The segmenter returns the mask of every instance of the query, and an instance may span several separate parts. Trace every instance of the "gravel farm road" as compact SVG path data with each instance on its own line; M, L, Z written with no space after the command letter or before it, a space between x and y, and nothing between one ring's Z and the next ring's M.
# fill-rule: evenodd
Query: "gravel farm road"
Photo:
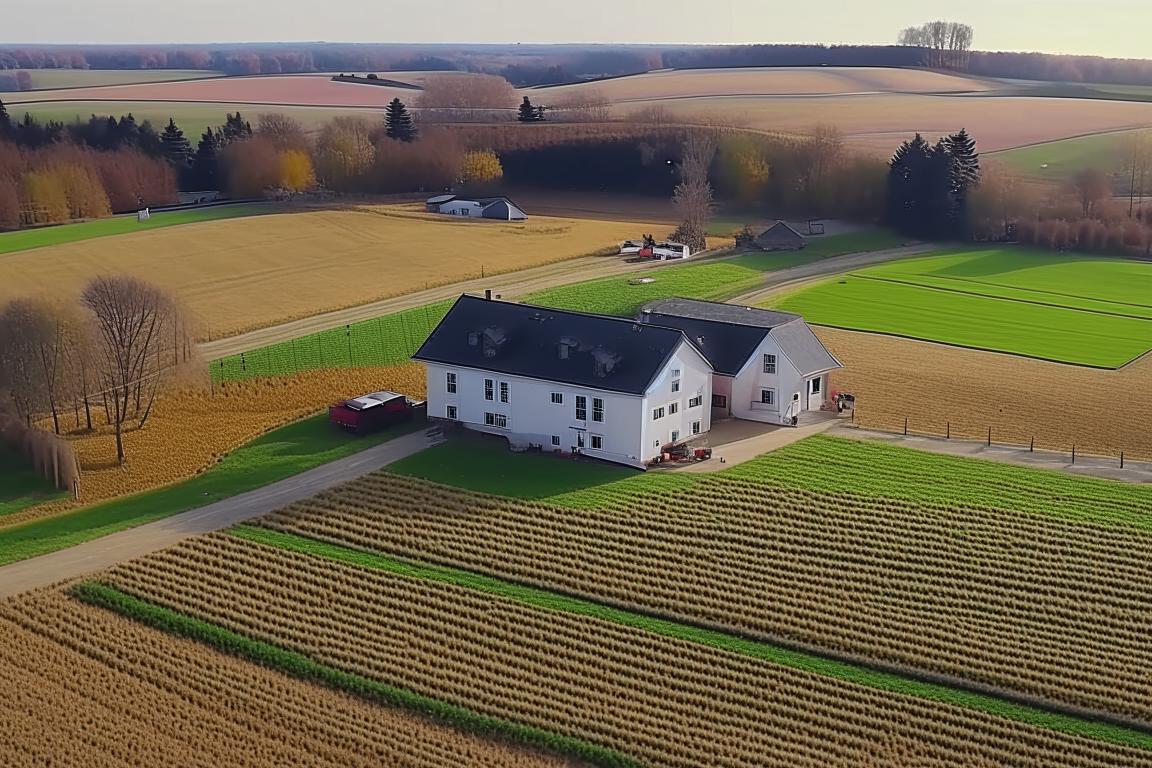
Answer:
M337 485L353 480L437 444L442 439L436 430L421 430L246 493L163 519L98 538L72 547L0 567L0 599L30 590L77 578L173 545L192 536L229 527L242 521L263 515L294 502L309 498Z

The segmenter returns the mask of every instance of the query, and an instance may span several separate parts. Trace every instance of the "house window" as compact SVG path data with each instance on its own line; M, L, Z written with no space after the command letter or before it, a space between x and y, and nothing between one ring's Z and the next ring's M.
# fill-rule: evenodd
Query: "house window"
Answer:
M485 423L487 426L491 426L499 428L507 428L507 415L488 412L485 415Z
M456 420L458 417L457 407L453 405L447 405L445 411L445 417L452 420Z
M763 372L767 374L776 374L776 354L763 354Z
M601 450L603 447L603 437L599 435L591 435L591 448L595 450Z
M500 402L505 403L509 403L509 386L507 382L499 382Z
M587 418L587 400L586 396L578 396L575 397L575 418L579 421L585 421Z
M660 407L653 410L653 420L657 420L663 418L665 415L665 407Z
M492 379L484 379L484 399L490 401L494 400L494 383Z
M680 430L671 430L671 442L676 443L680 438Z
M593 398L593 422L604 422L604 402L602 398Z
M701 421L693 421L691 425L691 430L693 435L697 435L701 433Z
M551 402L554 404L563 404L563 393L553 392L551 395Z
M702 405L702 395L698 395L690 399L688 404L690 408L698 407Z
M678 413L679 409L679 402L673 402L668 405L667 410L668 414L671 415Z
M821 390L821 378L815 378L811 380L811 394L819 394Z
M561 445L561 440L559 436L553 435L551 438L551 445L558 447Z
M449 393L457 393L457 374L453 372L448 372L446 375L446 391Z
M774 389L761 389L761 403L768 405L775 405L776 401Z
M674 394L680 391L680 379L676 379L672 381L671 390Z
M712 397L712 408L723 409L727 407L727 397L724 395L715 395L715 393Z
M672 369L671 372L671 376L674 378L679 378L681 374L681 370L679 369Z
M654 448L659 448L660 446L660 442L657 438L657 440L654 440Z

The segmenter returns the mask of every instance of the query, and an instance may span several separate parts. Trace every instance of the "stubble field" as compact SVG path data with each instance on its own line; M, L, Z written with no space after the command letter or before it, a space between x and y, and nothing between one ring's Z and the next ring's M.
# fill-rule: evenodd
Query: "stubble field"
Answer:
M568 762L465 733L402 710L379 706L226 656L189 640L178 639L52 592L43 592L0 603L0 688L5 704L0 709L0 751L8 768L116 768L173 765L201 768L225 765L240 768L264 768L287 765L344 768L368 768L382 765L433 768L449 765L484 765L496 768L564 768Z
M621 241L653 229L651 224L537 217L524 223L457 220L400 207L380 206L348 210L318 211L229 220L124 235L7 254L1 257L6 278L0 286L0 302L23 296L78 294L90 277L110 273L129 273L171 291L194 316L204 335L215 338L431 287L598 253L615 252Z

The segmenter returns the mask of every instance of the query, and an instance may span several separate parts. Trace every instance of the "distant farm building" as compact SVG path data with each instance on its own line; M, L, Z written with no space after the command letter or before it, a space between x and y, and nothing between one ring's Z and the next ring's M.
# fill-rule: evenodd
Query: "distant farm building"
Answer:
M755 237L752 244L764 251L799 250L805 248L807 244L807 238L783 221L779 221Z
M505 197L477 198L467 198L449 194L432 197L426 200L426 208L428 212L457 216L513 221L523 221L527 219L527 214L511 200Z

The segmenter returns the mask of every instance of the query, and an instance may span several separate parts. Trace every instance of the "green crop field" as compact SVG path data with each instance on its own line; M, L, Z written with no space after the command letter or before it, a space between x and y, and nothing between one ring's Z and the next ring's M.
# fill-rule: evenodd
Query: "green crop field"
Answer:
M165 227L223 219L282 212L280 207L274 204L252 203L153 213L150 219L139 223L134 214L61 225L0 233L0 256L7 253L109 236L126 234Z
M1103 368L1118 368L1152 349L1152 264L1127 260L1053 254L1014 248L990 248L886 264L861 271L773 301L774 308L800 313L815 324L887 334Z
M404 364L422 343L451 306L452 301L445 301L292 339L212 361L210 367L213 380L219 382L238 381L251 378L285 376L299 371L341 367L368 367Z
M272 431L227 455L217 464L194 478L163 488L0 530L0 565L62 549L109 534L199 507L258 488L368 448L407 432L416 427L414 422L362 437L353 437L329 425L326 413ZM0 476L0 511L4 504L6 481Z
M1122 131L1096 134L1026 146L987 154L985 157L998 161L1027 177L1054 182L1069 181L1078 171L1088 168L1095 168L1108 173L1118 172L1124 163L1125 143L1131 139L1133 131Z
M644 303L674 296L707 300L723 300L757 288L764 274L847 253L882 250L897 247L904 242L900 237L888 231L878 230L814 239L805 250L796 252L764 253L751 253L720 261L679 265L655 273L647 272L589 281L542 291L525 297L524 302L559 308L626 316L634 314ZM633 283L640 278L650 278L651 282Z
M0 517L12 514L29 507L63 495L28 465L24 458L7 446L0 445Z

